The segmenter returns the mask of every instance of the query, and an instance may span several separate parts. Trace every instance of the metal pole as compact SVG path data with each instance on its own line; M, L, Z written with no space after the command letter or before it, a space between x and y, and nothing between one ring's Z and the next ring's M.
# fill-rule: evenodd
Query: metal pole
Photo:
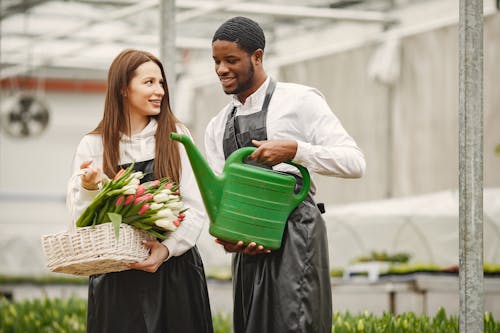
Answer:
M459 23L459 194L459 247L460 271L459 275L460 295L460 333L476 333L483 332L484 328L483 245L483 5L482 0L460 0Z
M160 30L159 34L160 38L159 44L160 54L160 59L165 67L166 77L169 89L170 103L172 103L173 90L175 89L176 77L176 71L175 67L176 63L176 55L175 38L176 34L175 23L175 0L160 0Z

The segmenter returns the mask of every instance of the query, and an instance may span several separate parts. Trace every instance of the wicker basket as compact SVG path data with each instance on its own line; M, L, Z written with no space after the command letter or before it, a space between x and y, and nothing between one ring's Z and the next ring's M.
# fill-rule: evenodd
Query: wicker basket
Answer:
M112 223L105 223L92 227L77 228L72 232L63 232L55 234L42 236L42 248L47 260L47 266L51 271L77 275L90 275L127 270L129 263L141 261L148 257L150 251L142 245L142 240L150 240L154 238L146 232L125 224L120 224L119 238L116 239Z

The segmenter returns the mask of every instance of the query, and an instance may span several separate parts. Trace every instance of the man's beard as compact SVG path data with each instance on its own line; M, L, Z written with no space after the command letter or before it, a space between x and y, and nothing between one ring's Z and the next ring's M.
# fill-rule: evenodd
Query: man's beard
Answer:
M245 82L239 83L238 84L236 88L232 91L226 92L226 94L232 94L236 95L241 93L245 91L251 87L253 83L254 71L254 67L252 63L250 61L250 66L248 71L247 74L247 79Z

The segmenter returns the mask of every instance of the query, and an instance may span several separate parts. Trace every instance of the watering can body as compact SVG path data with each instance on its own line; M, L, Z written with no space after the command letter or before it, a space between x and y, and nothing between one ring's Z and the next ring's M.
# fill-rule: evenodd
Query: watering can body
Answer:
M301 173L303 181L302 187L299 193L295 193L296 180L294 176L276 172L244 163L244 158L251 154L257 148L251 147L246 147L239 149L231 154L226 161L222 174L217 176L213 173L208 164L189 137L183 134L171 133L171 139L179 141L184 144L200 189L201 194L210 219L209 233L220 239L233 242L242 241L246 244L253 242L268 249L278 249L281 245L282 235L288 218L291 213L307 196L310 186L310 177L306 168L288 161L288 163L298 168Z

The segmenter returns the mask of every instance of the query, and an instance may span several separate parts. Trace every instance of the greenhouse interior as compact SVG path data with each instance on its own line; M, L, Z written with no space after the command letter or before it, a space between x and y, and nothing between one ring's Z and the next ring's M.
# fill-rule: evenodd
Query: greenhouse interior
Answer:
M66 194L76 148L82 137L94 129L103 116L108 68L116 55L128 48L146 50L160 58L165 67L172 109L176 117L188 127L198 148L204 153L204 132L209 122L230 100L220 87L212 56L212 35L225 20L235 16L246 16L260 23L266 35L264 65L268 74L278 81L293 82L317 88L349 134L354 138L366 158L366 174L355 180L311 174L316 190L315 201L324 203L334 312L373 315L413 313L432 316L442 309L451 315L459 315L460 208L459 167L459 2L455 0L232 0L144 0L1 0L0 5L0 195L0 297L17 302L46 298L56 299L87 298L87 277L52 272L47 266L41 242L42 236L70 230L74 224L66 204ZM498 0L483 0L483 49L482 206L483 212L484 310L500 319L500 93L500 4ZM208 219L197 243L207 278L212 313L232 316L231 256L210 236Z

